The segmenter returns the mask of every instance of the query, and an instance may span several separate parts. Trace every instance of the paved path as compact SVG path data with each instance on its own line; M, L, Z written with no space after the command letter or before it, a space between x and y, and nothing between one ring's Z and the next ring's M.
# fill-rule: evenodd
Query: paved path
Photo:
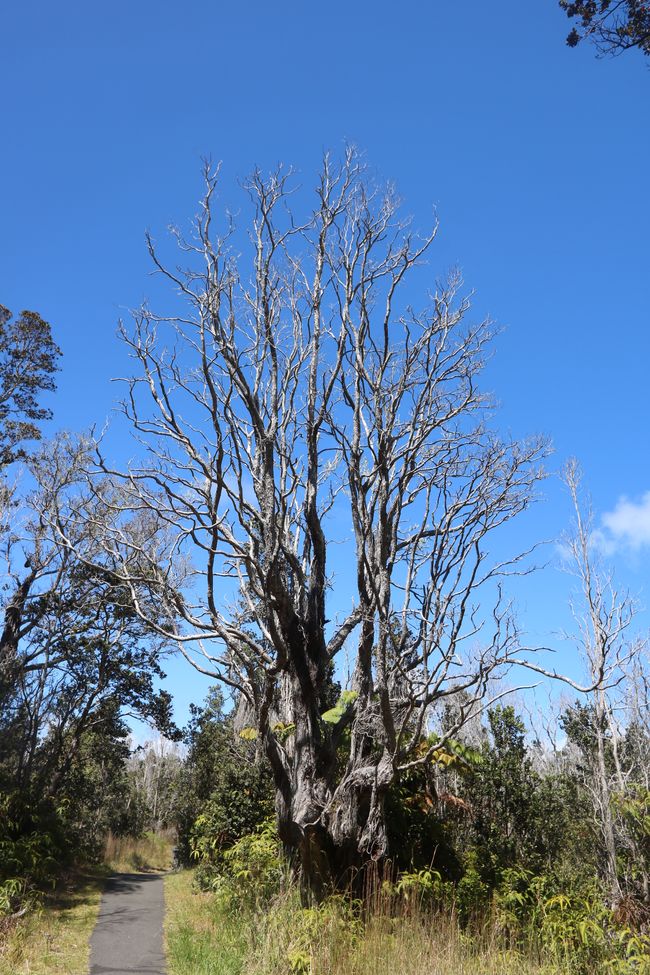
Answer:
M108 880L102 899L98 918L91 940L90 975L166 975L163 945L163 919L164 915L163 878L161 874L115 874Z

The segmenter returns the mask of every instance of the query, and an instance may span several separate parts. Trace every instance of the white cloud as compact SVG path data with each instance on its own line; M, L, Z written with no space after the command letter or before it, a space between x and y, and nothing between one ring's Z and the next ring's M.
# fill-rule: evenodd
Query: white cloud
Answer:
M625 497L621 497L612 511L604 513L602 517L602 524L605 530L605 539L609 546L629 548L636 551L645 546L650 545L650 490L643 495L639 501L631 501Z

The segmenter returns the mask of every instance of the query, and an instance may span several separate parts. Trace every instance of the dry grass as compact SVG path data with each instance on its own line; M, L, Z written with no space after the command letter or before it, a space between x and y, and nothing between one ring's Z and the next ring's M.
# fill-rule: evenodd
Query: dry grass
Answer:
M109 869L115 872L131 872L164 871L170 868L172 864L172 854L175 837L173 831L166 831L161 833L148 833L143 837L139 838L127 837L119 837L109 833L106 840L104 852L104 862Z
M99 868L94 871L70 875L57 891L46 895L39 910L23 918L0 938L0 975L84 975L88 971L89 941L97 917L106 871Z
M420 914L417 910L396 916L374 916L365 924L350 925L340 908L327 906L317 911L304 911L294 904L277 905L265 919L253 953L242 969L249 975L418 975L560 975L560 970L553 966L544 966L516 951L504 952L495 945L483 944L461 933L454 918L449 916Z
M503 952L487 941L482 944L463 935L452 917L424 914L412 908L398 916L375 916L365 925L354 919L340 901L310 911L301 908L294 893L280 897L263 915L229 911L214 895L193 893L191 870L166 877L166 944L170 975L348 975L563 975L563 969L551 963L544 965L515 951Z
M553 966L544 966L516 951L503 952L492 946L481 946L462 936L452 919L439 916L420 919L406 916L397 918L380 918L372 920L364 929L363 934L349 952L345 951L345 943L337 947L336 940L328 939L326 931L312 943L308 955L309 961L304 969L312 975L397 975L559 975L560 970Z

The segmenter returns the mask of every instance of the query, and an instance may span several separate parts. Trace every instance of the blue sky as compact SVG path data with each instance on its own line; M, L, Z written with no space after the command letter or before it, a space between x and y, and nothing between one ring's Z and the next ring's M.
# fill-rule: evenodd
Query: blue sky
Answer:
M55 406L55 426L78 430L105 420L117 396L110 378L125 373L125 353L115 336L117 318L152 292L144 229L160 238L171 221L185 226L197 207L202 155L223 160L224 183L236 197L236 180L253 168L290 162L309 185L323 150L354 141L379 173L395 181L417 226L427 227L435 206L442 228L431 257L432 278L458 263L475 298L475 314L491 314L504 328L486 379L501 403L500 424L517 435L544 432L554 440L553 469L573 454L580 459L617 573L634 590L649 611L650 499L648 381L650 306L650 76L646 59L634 52L613 60L597 60L589 47L570 50L563 44L568 25L555 0L395 3L335 0L325 6L284 0L230 4L200 0L99 4L29 2L4 5L0 25L4 43L0 111L3 146L0 161L0 301L13 309L34 308L50 320L65 356ZM552 566L518 589L522 618L534 639L548 643L564 621L569 581ZM570 522L568 499L553 478L544 487L545 500L521 527L526 539L556 537ZM182 719L189 699L200 700L206 685L180 662L171 667Z

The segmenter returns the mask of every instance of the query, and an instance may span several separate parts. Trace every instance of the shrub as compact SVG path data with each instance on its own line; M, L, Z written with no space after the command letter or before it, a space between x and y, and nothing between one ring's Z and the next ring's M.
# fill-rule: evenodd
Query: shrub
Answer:
M266 821L253 832L244 836L228 849L209 850L205 855L201 845L194 848L194 857L200 861L196 879L200 888L214 891L234 909L246 908L257 910L268 904L280 891L286 878L287 872L275 826L272 821Z
M71 858L72 848L65 821L65 805L55 807L50 801L30 802L18 793L0 793L0 914L8 915L26 906L28 902L37 898L39 888L53 884L62 864Z

